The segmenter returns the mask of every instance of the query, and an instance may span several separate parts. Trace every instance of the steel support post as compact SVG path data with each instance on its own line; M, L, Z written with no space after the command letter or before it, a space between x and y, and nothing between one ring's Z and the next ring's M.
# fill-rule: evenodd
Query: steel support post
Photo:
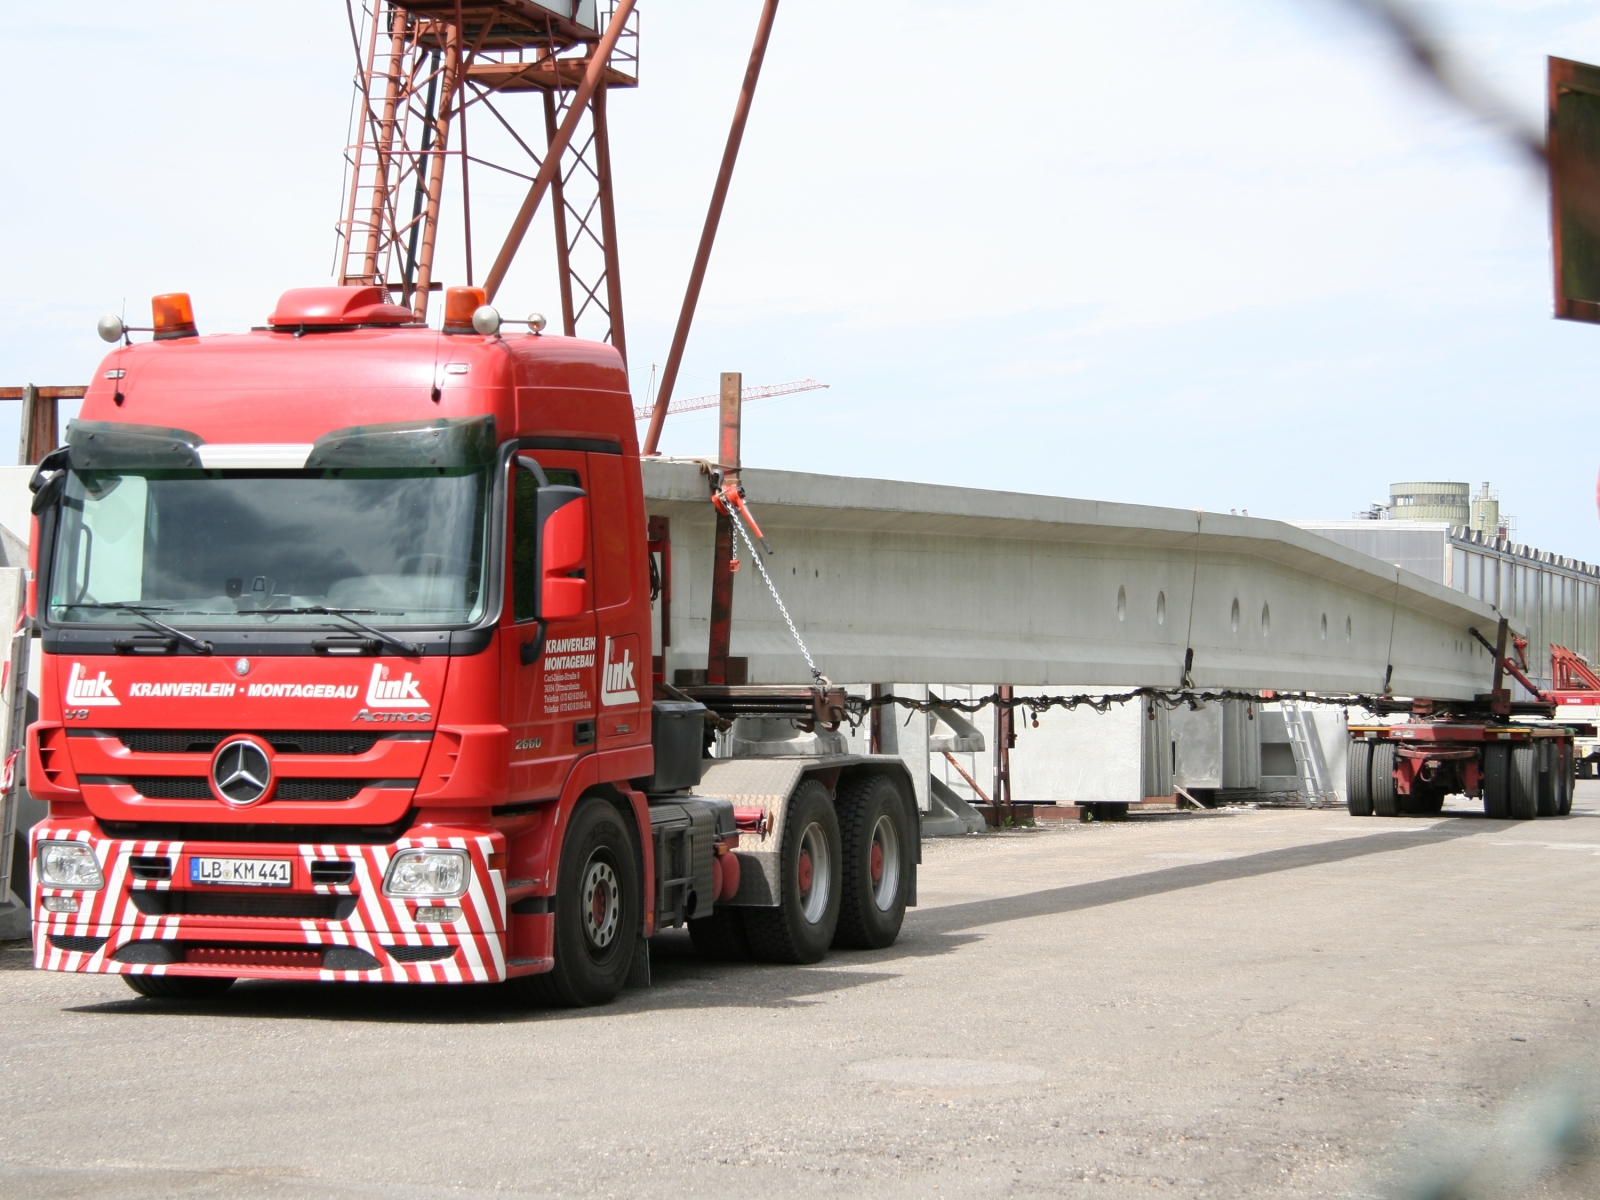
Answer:
M31 384L23 387L18 462L22 465L34 465L58 445L58 400L56 396L41 394L41 389ZM49 393L58 389L44 389Z
M563 326L565 337L576 337L576 317L572 286L570 248L566 218L565 179L564 172L557 170L552 178L550 186ZM558 131L556 98L553 91L546 91L543 95L547 140L546 161L555 153Z
M719 506L717 514L716 541L714 553L710 637L707 671L707 684L726 685L731 637L735 535L731 516ZM724 480L738 483L740 464L742 374L726 371L721 377L720 435L718 461Z
M656 455L662 427L670 402L715 238L773 26L778 0L765 1L704 227L648 429L641 454Z
M995 707L994 726L994 771L993 794L997 805L1011 806L1010 768L1009 757L1010 751L1015 745L1015 710L1002 704ZM1010 685L998 685L997 692L1003 701L1010 701L1014 695L1014 687Z
M428 164L426 208L416 274L416 291L412 307L420 321L426 318L432 275L433 256L437 240L437 230L450 127L459 84L461 57L461 30L453 24L448 26L445 37L446 43L439 108L434 118L434 136L432 140L432 157Z
M608 89L603 83L596 89L591 105L599 203L600 207L607 292L607 306L610 328L610 340L621 356L626 367L628 357L624 325L618 237L613 196L613 181L609 149L609 133L607 119Z

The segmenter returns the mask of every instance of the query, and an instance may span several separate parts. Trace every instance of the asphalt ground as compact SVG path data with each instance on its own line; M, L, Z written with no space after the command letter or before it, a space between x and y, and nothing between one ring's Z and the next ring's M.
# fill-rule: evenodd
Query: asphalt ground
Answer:
M245 983L220 1001L188 1006L135 997L118 978L35 973L19 944L0 953L0 1194L8 1197L857 1196L1443 1196L1567 1196L1600 1195L1600 1170L1591 1161L1600 881L1600 785L1582 784L1570 818L1493 823L1464 810L1438 818L1352 819L1340 811L1230 810L927 843L919 907L890 951L836 953L816 968L703 964L679 935L655 939L654 984L598 1011L524 1011L495 989Z

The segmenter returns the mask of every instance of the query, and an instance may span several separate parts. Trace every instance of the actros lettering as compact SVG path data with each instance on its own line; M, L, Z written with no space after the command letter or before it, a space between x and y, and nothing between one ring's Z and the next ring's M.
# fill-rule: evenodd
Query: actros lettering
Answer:
M399 722L424 723L431 721L433 715L429 712L373 712L366 708L361 708L351 721L392 723Z

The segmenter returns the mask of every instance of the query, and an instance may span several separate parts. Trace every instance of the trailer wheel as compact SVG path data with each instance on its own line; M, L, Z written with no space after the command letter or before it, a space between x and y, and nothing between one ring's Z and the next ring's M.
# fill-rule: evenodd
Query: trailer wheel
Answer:
M1485 816L1491 819L1506 819L1509 813L1510 777L1510 745L1502 742L1489 742L1483 747L1483 774L1482 791Z
M742 910L753 956L768 962L805 963L820 961L832 943L839 919L842 875L842 853L838 819L829 792L820 782L809 780L802 783L787 803L780 859L780 905L776 908L754 908Z
M1539 792L1538 747L1531 742L1511 746L1511 756L1510 785L1507 811L1510 818L1516 820L1535 819L1539 810Z
M1558 770L1561 761L1556 743L1546 740L1538 742L1537 813L1538 817L1550 817L1559 813L1561 787Z
M751 947L740 910L717 905L710 916L688 921L687 925L693 946L697 954L712 961L731 962L748 961L751 957Z
M1387 740L1379 740L1372 745L1370 777L1373 814L1381 817L1396 817L1400 815L1399 797L1394 777L1396 750L1394 743Z
M1557 815L1565 816L1570 815L1575 791L1576 773L1574 758L1574 748L1572 743L1568 742L1560 745L1558 778L1560 785Z
M617 808L600 796L581 799L568 823L559 864L554 917L554 968L549 972L511 980L512 989L535 1004L572 1007L607 1003L625 986L635 953L641 919L639 875L632 838Z
M1370 771L1372 743L1365 740L1354 740L1349 743L1346 763L1347 807L1351 816L1369 816L1372 812L1372 799L1370 783Z
M205 1000L220 997L235 983L235 979L228 977L196 976L139 975L124 974L123 981L136 993L150 998L180 1000Z
M911 857L916 852L908 824L905 799L892 780L880 775L865 775L845 782L839 789L838 810L841 820L843 859L841 908L834 946L861 949L882 949L895 943L904 918Z

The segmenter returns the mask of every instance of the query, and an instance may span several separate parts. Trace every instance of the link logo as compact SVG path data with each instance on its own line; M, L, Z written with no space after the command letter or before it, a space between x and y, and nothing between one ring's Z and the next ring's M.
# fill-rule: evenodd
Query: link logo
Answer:
M428 708L428 702L420 696L419 683L408 670L399 681L389 678L389 668L382 663L374 665L367 689L366 704L373 708Z
M84 706L120 706L120 702L113 694L111 681L102 669L94 679L86 677L82 663L74 662L70 670L66 698L69 703Z
M637 648L638 638L634 635L627 635L622 638L606 638L602 685L600 701L603 706L611 706L640 703L635 678L635 667L634 652Z

